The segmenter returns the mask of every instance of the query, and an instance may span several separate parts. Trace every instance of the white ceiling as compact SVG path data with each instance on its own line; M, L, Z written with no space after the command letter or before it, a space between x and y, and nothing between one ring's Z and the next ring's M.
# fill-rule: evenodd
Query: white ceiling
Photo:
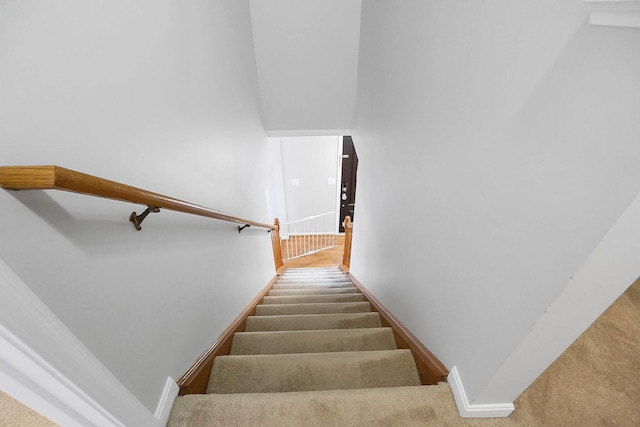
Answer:
M270 135L277 136L320 134L346 134L353 125L355 113L360 25L361 0L250 0L251 15L261 101L263 124Z

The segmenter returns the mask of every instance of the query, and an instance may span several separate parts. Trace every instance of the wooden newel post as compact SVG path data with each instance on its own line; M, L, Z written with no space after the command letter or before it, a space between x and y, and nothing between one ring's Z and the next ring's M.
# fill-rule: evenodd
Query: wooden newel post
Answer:
M345 233L344 248L342 265L340 266L343 271L347 272L349 271L350 263L351 249L353 226L350 216L345 217L344 225Z
M284 266L282 256L281 245L280 230L280 226L279 219L275 218L274 224L275 228L272 234L272 243L274 259L275 268L277 273L280 273Z

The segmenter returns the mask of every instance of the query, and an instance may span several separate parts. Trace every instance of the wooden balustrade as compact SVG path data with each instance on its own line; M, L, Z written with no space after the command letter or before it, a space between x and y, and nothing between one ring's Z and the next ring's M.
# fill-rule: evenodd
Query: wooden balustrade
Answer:
M274 222L274 230L271 234L275 268L277 273L284 271L284 266L281 246L280 227L280 223L277 217Z
M343 255L343 259L342 263L340 267L343 271L348 272L350 266L351 248L352 240L353 224L351 220L350 216L346 216L344 225L345 233L344 248Z

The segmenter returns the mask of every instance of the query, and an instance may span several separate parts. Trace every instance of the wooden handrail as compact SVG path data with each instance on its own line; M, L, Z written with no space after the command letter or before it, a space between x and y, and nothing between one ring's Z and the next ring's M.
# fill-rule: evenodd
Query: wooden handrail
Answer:
M94 196L139 204L217 219L245 225L249 225L273 230L277 228L272 225L244 219L213 210L208 208L134 187L56 166L1 166L0 171L0 187L12 190L45 190L49 189L62 190Z

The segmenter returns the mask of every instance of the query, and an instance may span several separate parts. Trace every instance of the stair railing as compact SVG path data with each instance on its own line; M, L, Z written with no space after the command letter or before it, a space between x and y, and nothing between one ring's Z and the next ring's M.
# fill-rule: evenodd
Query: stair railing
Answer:
M279 229L278 220L272 225L238 217L191 203L131 186L56 166L1 166L0 171L0 187L10 190L60 190L145 205L147 209L139 215L134 211L129 217L135 228L140 232L142 222L149 214L165 209L221 220L238 224L238 232L252 226L274 231L272 239L278 234ZM276 270L282 267L282 257L280 253L280 245L273 245Z
M271 234L273 251L275 268L277 273L279 274L284 271L284 264L281 245L280 224L279 220L277 217L274 222L274 232Z
M227 221L248 226L254 226L274 230L276 226L237 217L188 202L116 182L56 166L2 166L0 170L0 186L5 189L16 190L40 190L55 189L139 204L148 205L148 211L140 215L131 214L130 221L140 230L139 224L148 213L166 209ZM138 225L133 217L138 216Z
M336 211L312 216L282 224L281 234L283 245L282 252L285 260L287 260L318 252L335 246Z
M344 221L345 237L343 251L343 259L342 263L340 267L343 271L348 272L350 266L351 248L352 242L353 224L351 220L350 216L346 216Z

